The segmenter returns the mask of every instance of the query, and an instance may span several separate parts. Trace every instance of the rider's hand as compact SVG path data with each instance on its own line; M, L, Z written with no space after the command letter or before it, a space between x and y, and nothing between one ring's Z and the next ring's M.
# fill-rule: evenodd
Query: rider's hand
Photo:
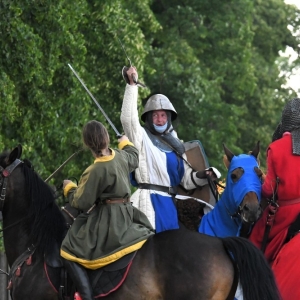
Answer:
M219 179L221 177L221 173L214 167L211 167L205 170L208 176L210 176L212 179L213 180Z
M130 67L127 71L127 73L130 83L128 84L132 85L136 85L136 83L138 80L138 75L137 71L135 67ZM133 79L134 77L134 81Z
M66 179L63 181L63 190L67 184L73 181Z
M202 171L198 171L196 174L197 177L201 179L204 179L208 177L211 177L212 180L215 180L221 177L221 175L219 171L215 168L213 167L211 167Z
M124 135L118 139L118 141L119 143L125 141L129 141L128 137L125 135Z

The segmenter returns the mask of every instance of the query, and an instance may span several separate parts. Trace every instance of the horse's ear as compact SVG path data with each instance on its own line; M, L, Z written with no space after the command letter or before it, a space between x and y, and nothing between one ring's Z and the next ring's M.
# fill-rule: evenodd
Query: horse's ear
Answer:
M17 147L18 149L18 153L17 158L19 159L21 157L22 153L22 145L20 144L19 143Z
M224 142L223 144L224 152L229 162L231 162L231 161L234 156L234 155L226 146Z
M20 158L22 153L22 147L19 143L19 145L13 149L6 159L7 163L10 164L15 161L15 160Z
M223 162L226 168L229 169L230 162L229 161L226 155L223 155Z
M255 147L251 152L251 156L252 154L258 161L258 157L260 150L260 141L258 141Z

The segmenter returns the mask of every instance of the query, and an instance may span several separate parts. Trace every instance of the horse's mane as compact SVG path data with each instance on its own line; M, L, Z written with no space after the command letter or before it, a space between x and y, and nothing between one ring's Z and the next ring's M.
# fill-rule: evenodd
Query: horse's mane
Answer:
M35 245L38 252L43 253L48 253L52 252L54 248L61 244L62 241L66 232L65 220L60 209L56 203L54 190L47 184L40 177L33 169L32 165L28 159L23 159L24 163L19 166L24 177L25 181L24 187L25 191L23 197L27 197L28 209L28 213L24 223L24 229L28 232L29 238L29 242L28 246ZM3 151L0 155L0 164L3 168L7 167L8 163L6 160L10 152L8 151Z
M55 202L54 190L40 178L38 174L32 170L28 163L22 164L22 169L25 179L25 185L26 193L29 197L29 211L28 222L30 242L37 247L37 251L44 253L53 251L53 247L60 245L64 237L66 231L65 220L58 206Z

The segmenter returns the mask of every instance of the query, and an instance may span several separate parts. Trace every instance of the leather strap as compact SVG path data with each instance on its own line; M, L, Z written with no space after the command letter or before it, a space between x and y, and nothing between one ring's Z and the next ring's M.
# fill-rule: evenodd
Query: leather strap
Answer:
M167 193L171 195L176 195L177 193L177 186L173 187L164 186L152 184L144 183L139 183L138 188L143 189L154 190L163 192Z
M284 206L295 204L300 203L300 198L295 198L297 199L285 200L278 200L277 203L279 206L279 207Z
M126 203L130 202L130 197L126 198L121 198L107 199L103 201L107 204L115 204L122 203Z
M270 210L267 216L266 224L263 238L261 246L261 251L264 253L266 249L268 242L269 234L273 225L278 208L278 204L276 202L270 203L266 209Z

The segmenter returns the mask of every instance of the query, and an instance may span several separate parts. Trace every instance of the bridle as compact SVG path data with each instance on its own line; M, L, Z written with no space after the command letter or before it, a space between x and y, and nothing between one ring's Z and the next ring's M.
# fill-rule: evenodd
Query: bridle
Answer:
M22 160L16 159L14 162L5 168L4 169L1 165L0 168L0 177L1 175L0 182L0 190L1 188L0 195L0 211L4 210L3 209L5 199L6 195L6 191L7 181L8 178L17 166L24 162L20 161ZM9 274L3 270L1 268L0 270L1 274L6 274L8 277L9 275ZM7 227L11 227L22 221L23 219L9 226ZM4 230L3 228L0 232L3 232Z
M0 177L1 175L0 182L0 190L1 188L0 195L0 211L2 211L4 206L5 196L6 198L6 192L7 180L8 178L18 165L22 164L24 162L18 159L15 159L15 161L5 168L4 169L1 165L0 168ZM3 232L4 230L14 226L22 221L28 217L26 215L26 217L21 219L14 223L0 230L0 232Z
M16 159L15 161L5 168L4 169L1 165L0 168L0 177L1 175L0 182L0 190L1 188L0 195L0 210L1 212L3 208L6 195L6 191L7 181L8 178L17 166L24 162L20 161L22 160Z

